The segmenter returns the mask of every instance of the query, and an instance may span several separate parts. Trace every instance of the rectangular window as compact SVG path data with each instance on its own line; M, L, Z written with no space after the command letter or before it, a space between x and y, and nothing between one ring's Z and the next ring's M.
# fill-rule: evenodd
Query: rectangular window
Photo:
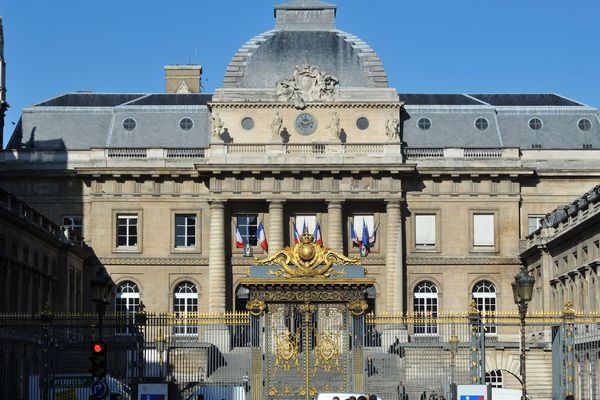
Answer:
M494 214L473 214L473 246L484 246L489 247L494 246L495 242L494 231L495 231L494 222Z
M137 246L138 242L138 216L129 214L118 214L117 217L117 247L132 247Z
M315 230L316 226L316 215L297 215L295 218L295 228L299 235L303 235L305 227L308 230L309 234L313 234Z
M425 214L421 215L415 215L415 242L416 246L421 247L434 247L436 244L436 214Z
M64 215L63 218L63 226L69 228L73 233L77 237L83 237L82 222L82 215Z
M243 240L245 244L248 244L252 246L256 246L257 244L258 214L237 214L237 227Z
M22 263L25 264L29 264L29 248L26 246L24 246L22 250Z
M541 223L541 218L545 216L543 215L530 215L532 214L528 215L528 235L534 232L539 228Z
M196 215L190 214L175 214L175 247L181 248L182 247L196 247Z

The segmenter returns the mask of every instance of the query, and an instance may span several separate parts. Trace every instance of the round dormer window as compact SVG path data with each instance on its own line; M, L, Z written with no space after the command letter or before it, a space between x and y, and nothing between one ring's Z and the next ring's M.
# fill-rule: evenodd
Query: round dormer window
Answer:
M427 130L431 128L432 123L430 119L423 117L424 118L420 118L417 122L417 126L422 130Z
M125 130L130 131L134 130L136 127L136 123L135 119L128 117L123 120L122 125Z
M192 119L186 117L186 118L181 119L179 123L180 128L185 131L188 131L192 128L194 124Z

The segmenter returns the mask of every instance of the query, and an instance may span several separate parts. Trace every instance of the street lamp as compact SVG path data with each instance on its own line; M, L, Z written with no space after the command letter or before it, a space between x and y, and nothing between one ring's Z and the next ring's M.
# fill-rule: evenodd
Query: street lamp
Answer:
M451 370L451 396L452 400L456 400L455 397L455 392L454 388L456 383L455 378L455 365L456 365L455 361L456 355L458 351L459 337L455 334L453 326L451 338L449 340L449 344L451 355L451 360L450 364Z
M103 318L106 312L106 308L110 303L111 295L112 297L113 284L110 277L104 269L99 269L96 273L96 277L90 280L92 292L92 299L95 304L99 322L98 327L98 336L100 340L102 337L102 328Z
M517 303L520 320L520 368L522 384L522 400L526 400L526 377L525 354L525 321L528 305L532 298L533 288L535 281L534 277L529 274L525 263L524 261L521 270L515 275L515 279L512 283L512 287L515 305Z

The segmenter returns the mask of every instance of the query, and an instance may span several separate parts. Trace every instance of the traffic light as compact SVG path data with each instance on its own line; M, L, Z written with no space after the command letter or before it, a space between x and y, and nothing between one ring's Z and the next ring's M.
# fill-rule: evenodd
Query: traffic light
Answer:
M88 359L92 362L89 371L94 377L100 378L105 377L107 373L106 360L106 353L107 347L106 343L99 341L95 341L90 345L91 355Z

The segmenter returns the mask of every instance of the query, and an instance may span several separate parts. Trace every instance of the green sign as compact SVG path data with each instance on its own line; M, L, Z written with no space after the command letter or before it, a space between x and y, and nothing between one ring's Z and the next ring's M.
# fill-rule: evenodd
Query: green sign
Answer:
M50 380L50 386L54 388L67 387L88 387L93 383L93 378L89 375L54 375Z

